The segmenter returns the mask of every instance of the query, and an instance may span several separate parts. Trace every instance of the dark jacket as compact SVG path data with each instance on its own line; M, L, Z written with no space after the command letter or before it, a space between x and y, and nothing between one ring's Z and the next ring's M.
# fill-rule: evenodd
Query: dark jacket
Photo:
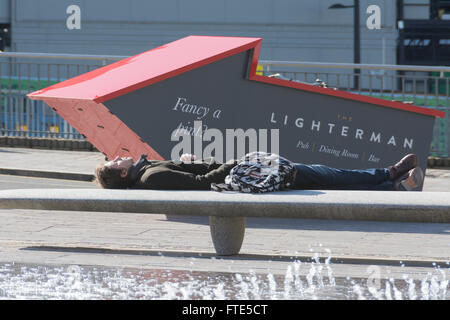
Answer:
M212 159L205 160L192 163L184 163L180 161L161 160L148 160L141 158L131 170L130 174L132 180L129 188L134 189L148 189L171 190L210 190L211 183L223 183L225 178L237 163L234 159L224 164L217 163Z

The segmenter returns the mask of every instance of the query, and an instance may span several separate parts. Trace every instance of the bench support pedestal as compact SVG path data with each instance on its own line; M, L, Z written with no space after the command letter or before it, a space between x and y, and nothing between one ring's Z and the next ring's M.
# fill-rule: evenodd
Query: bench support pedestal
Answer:
M233 217L209 216L210 224L210 230L213 243L217 254L220 255L234 255L238 254L242 245L245 232L245 217Z

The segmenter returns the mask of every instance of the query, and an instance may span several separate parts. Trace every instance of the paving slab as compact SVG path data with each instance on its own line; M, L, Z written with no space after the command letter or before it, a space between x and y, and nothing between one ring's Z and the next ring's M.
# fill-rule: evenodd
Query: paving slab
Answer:
M250 272L284 274L288 265L300 260L306 265L319 261L324 266L327 258L335 276L366 277L369 266L379 265L385 274L401 279L405 272L420 279L430 272L436 272L438 267L448 272L448 255L450 251L450 224L390 223L371 222L249 218L241 254L229 257L216 256L210 238L208 220L204 217L167 217L163 215L129 214L55 211L50 214L46 211L0 210L0 262L39 263L59 265L92 265L110 267L124 267L244 273Z

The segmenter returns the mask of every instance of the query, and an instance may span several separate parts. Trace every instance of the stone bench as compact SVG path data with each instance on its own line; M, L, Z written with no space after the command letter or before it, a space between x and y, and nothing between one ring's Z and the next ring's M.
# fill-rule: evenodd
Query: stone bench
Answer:
M0 191L0 208L50 210L89 211L157 214L210 216L210 228L213 244L218 255L233 255L239 253L244 238L246 217L352 220L359 220L395 222L417 222L450 223L450 192L403 192L381 191L342 191L300 190L262 194L246 194L234 192L192 191L126 190L83 189L20 189Z

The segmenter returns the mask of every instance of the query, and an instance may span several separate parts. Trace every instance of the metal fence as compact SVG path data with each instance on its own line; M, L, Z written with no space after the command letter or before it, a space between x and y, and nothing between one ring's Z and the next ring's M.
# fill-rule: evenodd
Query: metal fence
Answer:
M85 138L80 134L43 101L30 100L26 97L27 93L34 91L87 72L112 62L125 58L120 56L109 57L107 56L85 55L55 54L25 53L0 53L0 136L16 136L38 138L83 139Z
M436 119L432 143L430 147L430 155L449 158L450 150L450 82L450 67L359 64L278 61L259 61L258 73L312 84L318 79L324 81L328 87L389 100L394 100L443 111L447 114L443 119ZM66 139L84 139L81 135L42 101L37 101L26 98L26 94L95 69L110 63L126 58L126 56L113 56L25 53L7 53L0 53L0 106L1 136L51 137Z

